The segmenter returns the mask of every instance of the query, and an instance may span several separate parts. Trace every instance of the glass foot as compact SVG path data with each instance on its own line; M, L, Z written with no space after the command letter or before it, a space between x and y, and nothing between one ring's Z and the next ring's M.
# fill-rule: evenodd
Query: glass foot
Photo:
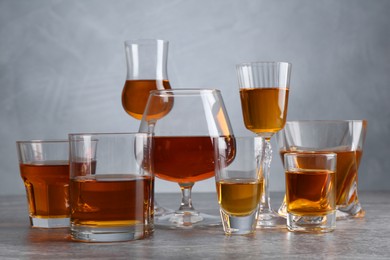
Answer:
M348 219L359 218L363 218L365 215L365 211L361 206L360 202L356 201L353 203L352 203L348 206L343 207L341 206L337 206L336 215L336 219L339 220Z
M258 220L257 222L257 226L255 227L262 229L271 229L276 228L274 229L282 228L286 228L286 219L279 215L275 212L271 210L264 210L259 212Z
M156 217L160 217L174 212L174 210L163 207L157 204L155 204L154 209L154 216Z
M352 205L341 207L342 206L337 206L336 215L336 219L338 220L342 220L358 218L363 218L365 215L365 211L361 206L360 202L355 202L351 204ZM287 207L284 199L278 211L279 215L283 217L287 217Z
M44 218L30 217L30 222L32 227L37 228L68 228L70 224L70 218Z
M285 197L281 205L278 210L278 214L282 217L287 218L287 206L285 201Z
M162 227L176 229L176 228L181 229L189 229L198 227L202 227L221 226L221 220L219 216L215 216L196 212L197 213L187 212L180 213L176 212L171 212L159 217L155 217L154 224L158 227Z

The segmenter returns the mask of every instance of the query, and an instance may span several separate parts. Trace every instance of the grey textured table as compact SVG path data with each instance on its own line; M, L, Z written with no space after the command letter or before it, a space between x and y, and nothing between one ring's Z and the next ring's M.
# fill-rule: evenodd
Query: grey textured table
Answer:
M359 196L362 204L366 211L366 218L344 221L338 221L336 232L324 234L298 234L289 232L285 230L259 230L255 236L251 237L236 236L232 237L225 237L220 227L192 230L169 230L156 228L154 235L150 238L143 240L118 243L81 243L69 241L67 229L33 229L29 227L26 202L24 196L0 196L0 259L137 259L227 259L231 258L242 259L278 259L282 258L301 259L368 259L390 259L390 192L361 192ZM207 213L217 214L217 205L215 193L201 194L194 194L195 206ZM169 207L178 205L180 198L179 194L160 194L156 196L160 204ZM272 194L272 198L275 203L280 203L283 194Z

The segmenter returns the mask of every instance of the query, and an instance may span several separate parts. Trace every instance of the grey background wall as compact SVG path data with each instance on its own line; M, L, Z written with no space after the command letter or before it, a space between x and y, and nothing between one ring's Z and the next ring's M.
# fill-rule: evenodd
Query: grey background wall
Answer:
M272 60L292 62L293 66L288 119L368 119L368 133L359 178L359 190L379 190L390 189L388 173L390 162L388 154L390 143L390 0L329 0L325 1L297 0L288 1L274 0L216 0L114 1L92 0L81 1L41 0L0 0L0 194L22 194L24 190L19 174L15 141L25 139L66 138L68 133L79 132L137 131L139 122L129 117L122 109L120 97L125 79L126 68L123 41L135 38L162 38L170 41L168 72L173 88L217 88L221 90L236 135L250 134L243 125L234 64L247 61ZM284 177L281 161L275 152L271 176L271 190L284 190ZM214 183L211 179L195 185L195 191L214 191ZM176 184L158 181L156 191L179 191Z

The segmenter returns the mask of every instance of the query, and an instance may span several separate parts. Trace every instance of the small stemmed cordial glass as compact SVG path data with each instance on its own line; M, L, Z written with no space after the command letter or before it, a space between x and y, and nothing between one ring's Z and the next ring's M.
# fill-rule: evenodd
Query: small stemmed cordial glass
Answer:
M178 183L182 193L182 202L178 209L171 213L155 217L156 226L175 228L191 228L201 226L221 225L220 216L213 216L199 212L193 207L191 195L191 191L194 184L199 181L214 177L215 168L214 159L214 140L218 137L224 137L231 148L227 156L234 157L234 137L228 116L219 90L213 89L173 89L165 90L151 91L140 126L140 132L148 132L152 134L151 155L155 177L160 179Z
M270 141L272 136L283 128L286 122L290 80L291 68L291 64L286 62L251 62L237 65L237 70L240 92L240 96L244 123L247 129L264 138L266 142L266 147L264 165L264 185L263 194L260 206L257 226L263 228L286 227L286 220L280 216L272 209L270 204L269 185L270 167L272 156L272 150Z
M156 39L137 39L125 41L125 48L127 67L127 75L125 84L122 91L122 105L125 111L132 117L138 120L141 120L149 95L150 90L172 89L168 80L167 65L168 49L169 43L168 41ZM160 206L155 200L154 213L156 216L165 214L168 212L173 211Z

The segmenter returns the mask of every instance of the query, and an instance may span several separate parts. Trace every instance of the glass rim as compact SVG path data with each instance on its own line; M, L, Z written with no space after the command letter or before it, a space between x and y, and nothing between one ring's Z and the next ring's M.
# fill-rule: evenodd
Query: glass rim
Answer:
M125 40L124 42L125 46L127 46L135 44L139 44L143 43L143 44L147 43L151 44L152 43L159 43L168 44L169 42L170 41L160 39L146 38L140 38L142 39L137 39Z
M237 135L234 134L230 135L232 138L237 139L265 139L264 137L257 135L253 134L255 135ZM215 138L219 138L223 139L227 137L225 136L219 136Z
M155 90L151 90L149 93L150 97L152 95L161 95L159 96L166 95L170 96L175 95L191 95L198 94L206 92L206 93L210 93L214 92L218 93L222 92L219 89L205 88L204 89L200 88L184 88L180 89L169 89Z
M144 135L148 136L152 134L150 134L145 132L111 132L113 133L105 132L91 132L87 133L87 132L85 133L70 133L69 132L68 137L79 136L116 136L136 135Z
M288 65L286 66L291 67L292 65L292 63L285 61L255 61L251 62L246 62L240 63L235 66L238 68L242 67L255 66L261 66L274 64L279 65Z
M336 158L337 160L337 153L333 152L322 152L318 153L318 151L314 151L312 152L287 152L284 154L284 158L289 157L319 157Z
M366 123L369 121L366 119L348 119L344 120L340 119L330 120L322 120L318 119L312 120L308 119L306 120L287 120L286 123L300 123L298 122L306 123L310 122L323 123L334 123L351 122L361 122Z
M20 140L15 142L18 144L24 144L41 143L68 143L68 140L66 139L34 139L32 140Z

